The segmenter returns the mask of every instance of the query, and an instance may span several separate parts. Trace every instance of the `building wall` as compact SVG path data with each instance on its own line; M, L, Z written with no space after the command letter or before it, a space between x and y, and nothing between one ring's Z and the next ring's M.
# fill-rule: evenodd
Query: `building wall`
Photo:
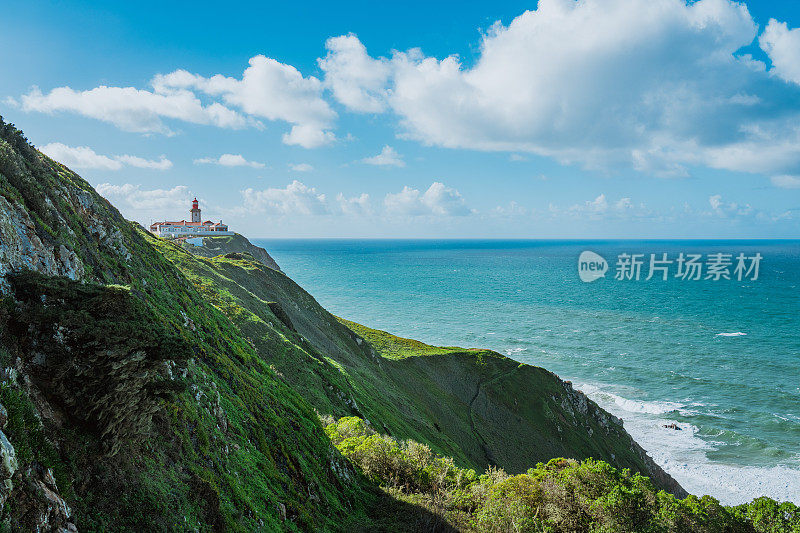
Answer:
M160 226L157 231L157 235L164 237L175 237L187 235L200 236L219 236L234 235L234 232L228 231L215 231L204 227L182 226Z

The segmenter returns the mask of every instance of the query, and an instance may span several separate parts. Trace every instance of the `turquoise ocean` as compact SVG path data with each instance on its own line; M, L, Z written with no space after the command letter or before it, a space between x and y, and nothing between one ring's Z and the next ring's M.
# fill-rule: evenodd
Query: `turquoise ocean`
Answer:
M272 254L283 270L334 314L399 335L438 345L491 348L519 361L551 369L624 421L626 428L654 459L692 493L712 495L731 505L763 495L800 504L800 241L583 241L413 240L253 240ZM660 272L648 281L650 253L662 260L664 252L670 261L683 254L732 254L731 279L686 280L675 277L677 264L670 264L666 282ZM607 276L590 283L582 282L578 275L578 256L589 249L609 261ZM619 254L645 254L640 280L614 280ZM761 254L758 279L735 280L735 257L742 252L748 257ZM674 421L681 431L662 427Z

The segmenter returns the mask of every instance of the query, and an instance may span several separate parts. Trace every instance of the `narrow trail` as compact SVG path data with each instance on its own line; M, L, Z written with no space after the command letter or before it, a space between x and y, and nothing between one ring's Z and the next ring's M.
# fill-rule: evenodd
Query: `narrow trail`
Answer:
M477 384L475 392L468 405L468 411L470 424L472 431L477 438L481 446L483 452L488 464L496 466L497 462L490 448L476 427L474 418L475 416L473 406L481 392L483 386L497 381L513 374L520 366L516 366L510 370L486 380L479 380Z

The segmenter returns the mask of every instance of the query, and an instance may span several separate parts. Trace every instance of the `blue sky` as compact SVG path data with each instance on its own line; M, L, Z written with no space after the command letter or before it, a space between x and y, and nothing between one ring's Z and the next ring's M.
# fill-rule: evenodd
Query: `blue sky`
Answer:
M176 6L163 2L28 2L4 6L0 25L0 115L22 128L36 146L80 173L132 220L182 218L192 197L200 198L205 214L251 237L281 237L800 238L800 29L800 9L795 2L731 2L727 0L543 0L539 2L377 3L296 3Z

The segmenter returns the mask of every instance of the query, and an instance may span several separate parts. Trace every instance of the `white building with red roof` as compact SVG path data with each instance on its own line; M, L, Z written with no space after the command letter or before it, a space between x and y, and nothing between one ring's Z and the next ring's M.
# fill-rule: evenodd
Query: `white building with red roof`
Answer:
M161 237L182 237L215 236L234 235L233 232L228 231L228 226L223 224L221 220L216 223L210 220L202 221L198 200L195 198L192 203L192 207L190 211L191 216L191 220L154 222L150 227L151 232Z

